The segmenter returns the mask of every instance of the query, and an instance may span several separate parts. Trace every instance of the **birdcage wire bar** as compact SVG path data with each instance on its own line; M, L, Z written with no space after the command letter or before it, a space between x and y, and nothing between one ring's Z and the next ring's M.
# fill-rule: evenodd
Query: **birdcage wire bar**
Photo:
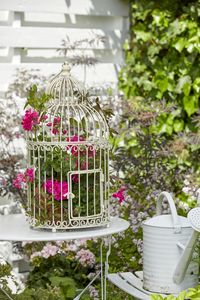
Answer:
M40 113L41 126L34 132L27 132L28 166L34 168L35 176L34 182L28 186L28 213L29 221L32 227L43 228L55 230L60 229L67 229L93 227L107 225L109 224L109 141L109 129L103 113L95 108L90 101L83 86L72 77L68 65L64 64L61 72L52 79L49 84L46 92L52 96L47 105L45 111ZM56 192L59 187L60 193Z

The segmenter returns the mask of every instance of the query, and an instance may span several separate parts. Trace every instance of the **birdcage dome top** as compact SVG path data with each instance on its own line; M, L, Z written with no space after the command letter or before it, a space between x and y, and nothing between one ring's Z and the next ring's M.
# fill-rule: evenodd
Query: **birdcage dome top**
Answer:
M49 93L52 97L52 101L49 102L55 101L64 104L64 105L69 104L73 104L81 102L83 102L86 94L86 91L83 84L73 77L71 73L71 69L70 65L66 62L62 65L62 70L51 79L48 85L46 90L48 95Z
M71 75L69 63L64 63L60 72L50 80L50 82L47 87L47 93L52 97L46 104L45 110L41 111L39 120L36 125L35 130L27 132L27 139L32 142L43 143L55 143L66 144L71 142L84 144L88 142L98 144L108 144L109 130L105 117L99 106L92 102L85 89L82 83L77 80Z

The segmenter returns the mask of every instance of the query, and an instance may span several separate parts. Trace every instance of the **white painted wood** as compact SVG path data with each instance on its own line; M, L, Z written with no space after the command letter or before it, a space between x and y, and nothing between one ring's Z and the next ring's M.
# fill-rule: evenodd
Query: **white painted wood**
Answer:
M126 221L120 218L112 218L108 227L90 228L78 230L64 231L58 231L54 233L50 230L45 230L47 231L41 230L31 229L26 219L25 215L21 214L12 214L14 215L1 216L0 221L0 240L5 241L51 241L60 240L67 241L81 239L89 239L91 238L107 236L124 231L129 227L129 222ZM4 229L7 228L7 230Z
M135 274L137 277L143 281L143 271L136 271Z
M143 280L140 279L133 274L134 273L128 272L123 272L119 274L121 275L120 276L131 285L132 285L141 291L147 294L151 294L151 293L145 290L144 291L143 284Z
M14 79L13 75L16 74L16 68L29 69L38 69L42 72L40 73L48 76L59 71L61 64L53 63L22 63L16 64L0 63L0 90L6 91L9 83ZM98 64L95 66L86 68L86 84L99 83L99 84L108 83L113 83L117 84L118 78L118 73L120 66L113 64ZM73 66L72 72L79 80L84 81L84 66Z
M149 296L145 293L137 289L137 287L133 286L128 283L122 278L121 278L119 274L115 274L115 273L113 274L108 274L108 280L118 287L119 288L130 295L136 298L136 299L143 300L150 300L150 296Z
M128 5L128 1L124 0L123 1L119 0L70 0L30 0L26 1L22 0L0 0L0 10L7 10L25 12L52 12L72 14L87 15L97 15L120 16L128 16L129 12Z
M22 16L22 26L43 27L41 26L49 27L54 27L75 28L79 28L80 30L86 28L108 30L124 30L123 18L119 16L115 17L109 16L97 16L79 15L59 13L50 13L30 12L25 12Z
M0 48L0 63L11 63L13 58L14 52L14 48L10 48L6 47L7 48Z
M14 14L12 11L6 11L0 10L0 26L3 25L11 25L13 20Z
M13 79L13 75L17 67L28 68L39 68L43 74L50 75L58 70L65 59L64 55L59 55L56 49L61 48L62 40L68 38L71 43L85 39L93 39L97 34L105 37L106 41L90 45L85 43L81 44L74 52L68 53L69 58L75 55L82 55L97 58L98 63L95 67L87 68L87 82L97 84L107 83L117 83L117 73L121 64L123 64L124 58L122 47L128 32L128 21L129 9L128 0L47 0L0 0L0 96L6 91L9 84ZM83 79L83 66L75 67L78 78Z
M111 49L121 48L124 41L123 33L119 30L110 31L81 29L81 30L72 28L72 29L52 28L42 28L26 27L16 28L5 26L0 26L0 37L1 35L0 43L0 47L20 47L39 48L37 47L46 48L57 48L61 47L61 42L67 35L72 43L73 42L87 38L89 39L94 38L97 34L106 38L105 44L101 42L95 45L86 45L86 47L91 48L98 49L102 49L106 48Z
M0 11L0 22L7 22L9 17L9 11Z
M95 49L91 50L74 50L68 51L67 56L68 59L72 59L74 56L87 57L92 57L98 60L98 63L109 63L122 64L123 62L123 53L121 49L112 50L108 49L103 50L105 49L98 50ZM52 62L55 63L62 63L66 58L62 53L62 55L55 49L36 49L33 48L29 49L22 49L21 52L21 62L32 63ZM0 57L1 55L1 50L0 52Z

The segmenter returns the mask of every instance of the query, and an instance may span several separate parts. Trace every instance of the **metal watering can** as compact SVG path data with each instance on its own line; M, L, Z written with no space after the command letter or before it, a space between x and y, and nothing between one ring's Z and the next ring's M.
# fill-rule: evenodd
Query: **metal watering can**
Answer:
M162 192L159 196L157 202L157 215L154 217L143 222L143 285L144 289L153 292L167 294L177 294L187 288L196 286L198 283L198 279L199 267L198 262L191 261L192 256L196 240L198 236L198 232L193 230L187 218L177 215L177 211L172 196L167 192ZM168 202L172 214L162 215L162 202L165 198ZM200 207L199 209L199 219L200 217ZM196 229L195 226L192 227Z

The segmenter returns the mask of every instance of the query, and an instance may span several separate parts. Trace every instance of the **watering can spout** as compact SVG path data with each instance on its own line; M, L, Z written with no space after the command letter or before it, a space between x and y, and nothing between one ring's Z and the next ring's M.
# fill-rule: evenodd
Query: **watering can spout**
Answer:
M177 265L173 275L173 279L174 283L179 284L183 281L189 264L191 260L192 256L196 241L197 241L198 233L197 231L193 231L192 235L189 240L183 252Z
M174 272L173 277L173 281L177 284L181 283L183 280L190 261L191 260L196 241L197 241L199 235L200 229L200 209L199 205L200 199L200 188L197 192L197 199L198 207L195 208L191 210L188 214L188 220L193 229L194 229L192 234L188 241L179 261Z

